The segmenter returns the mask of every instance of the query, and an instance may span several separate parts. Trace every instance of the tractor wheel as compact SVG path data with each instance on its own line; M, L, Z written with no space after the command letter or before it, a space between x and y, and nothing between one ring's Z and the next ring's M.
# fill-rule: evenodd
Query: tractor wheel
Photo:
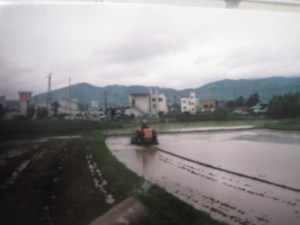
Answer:
M157 135L155 131L153 131L153 142L154 144L158 144L158 142Z

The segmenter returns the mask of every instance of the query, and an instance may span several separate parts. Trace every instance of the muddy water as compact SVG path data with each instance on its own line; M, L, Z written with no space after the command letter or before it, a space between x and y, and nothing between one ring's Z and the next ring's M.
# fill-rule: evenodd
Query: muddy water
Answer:
M235 132L215 132L188 134L159 135L159 148L167 152L162 152L152 147L133 146L129 144L129 138L123 137L114 137L107 139L107 144L113 154L129 168L149 180L162 186L169 192L200 210L207 212L217 219L232 224L271 224L278 225L285 224L296 225L300 224L300 192L292 190L300 188L300 133L277 132L264 130L250 130ZM226 170L234 172L229 174ZM246 176L239 176L235 174L240 174ZM209 167L203 165L213 165Z

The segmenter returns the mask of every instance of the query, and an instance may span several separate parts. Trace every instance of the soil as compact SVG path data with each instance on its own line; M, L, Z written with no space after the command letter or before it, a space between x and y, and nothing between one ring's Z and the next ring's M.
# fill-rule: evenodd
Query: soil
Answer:
M79 225L88 224L100 215L112 207L112 202L106 202L108 192L113 197L113 191L108 184L104 184L106 190L99 191L99 186L95 185L95 174L91 173L91 156L90 147L93 140L88 136L72 139L49 139L42 143L30 142L22 143L15 140L8 143L1 143L0 148L0 197L1 201L0 212L1 224L12 225L22 224L57 225ZM94 162L93 166L97 166L96 170L99 172L102 167ZM17 154L10 154L11 151L17 152ZM101 182L98 176L97 183Z

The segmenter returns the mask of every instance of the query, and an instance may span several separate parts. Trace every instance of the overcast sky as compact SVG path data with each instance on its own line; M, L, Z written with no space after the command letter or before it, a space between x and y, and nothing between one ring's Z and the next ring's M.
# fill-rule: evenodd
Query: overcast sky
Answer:
M209 9L197 7L168 6L140 4L88 4L12 5L0 5L0 95L6 95L8 99L18 98L18 91L29 90L37 94L47 91L47 73L52 72L52 90L67 86L70 76L73 84L85 82L98 86L102 86L114 84L127 85L137 84L141 85L167 87L178 89L199 87L209 82L224 79L260 78L272 76L300 76L300 14L217 9Z

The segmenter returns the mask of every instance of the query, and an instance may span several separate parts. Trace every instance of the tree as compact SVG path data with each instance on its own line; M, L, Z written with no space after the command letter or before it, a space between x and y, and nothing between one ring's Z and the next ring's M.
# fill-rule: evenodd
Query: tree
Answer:
M27 117L30 119L34 117L35 113L35 107L32 105L30 105L28 109L28 112Z
M268 109L268 115L272 118L295 118L300 117L300 92L292 94L290 94L292 93L281 96L274 96L271 100Z
M44 118L48 117L48 109L43 107L38 107L37 110L37 118Z
M237 106L245 106L246 105L246 101L244 97L243 96L240 96L236 99L235 104Z
M81 112L82 112L86 111L88 107L85 105L81 103L78 104L79 110Z
M226 103L226 107L231 108L229 109L233 109L235 106L235 101L231 100Z
M246 102L246 105L249 107L251 107L257 104L258 102L259 104L260 98L260 97L258 93L257 92L249 96Z
M58 108L60 107L60 103L59 105L58 101L56 101L52 103L52 107L54 115L54 117L57 117L58 113Z

